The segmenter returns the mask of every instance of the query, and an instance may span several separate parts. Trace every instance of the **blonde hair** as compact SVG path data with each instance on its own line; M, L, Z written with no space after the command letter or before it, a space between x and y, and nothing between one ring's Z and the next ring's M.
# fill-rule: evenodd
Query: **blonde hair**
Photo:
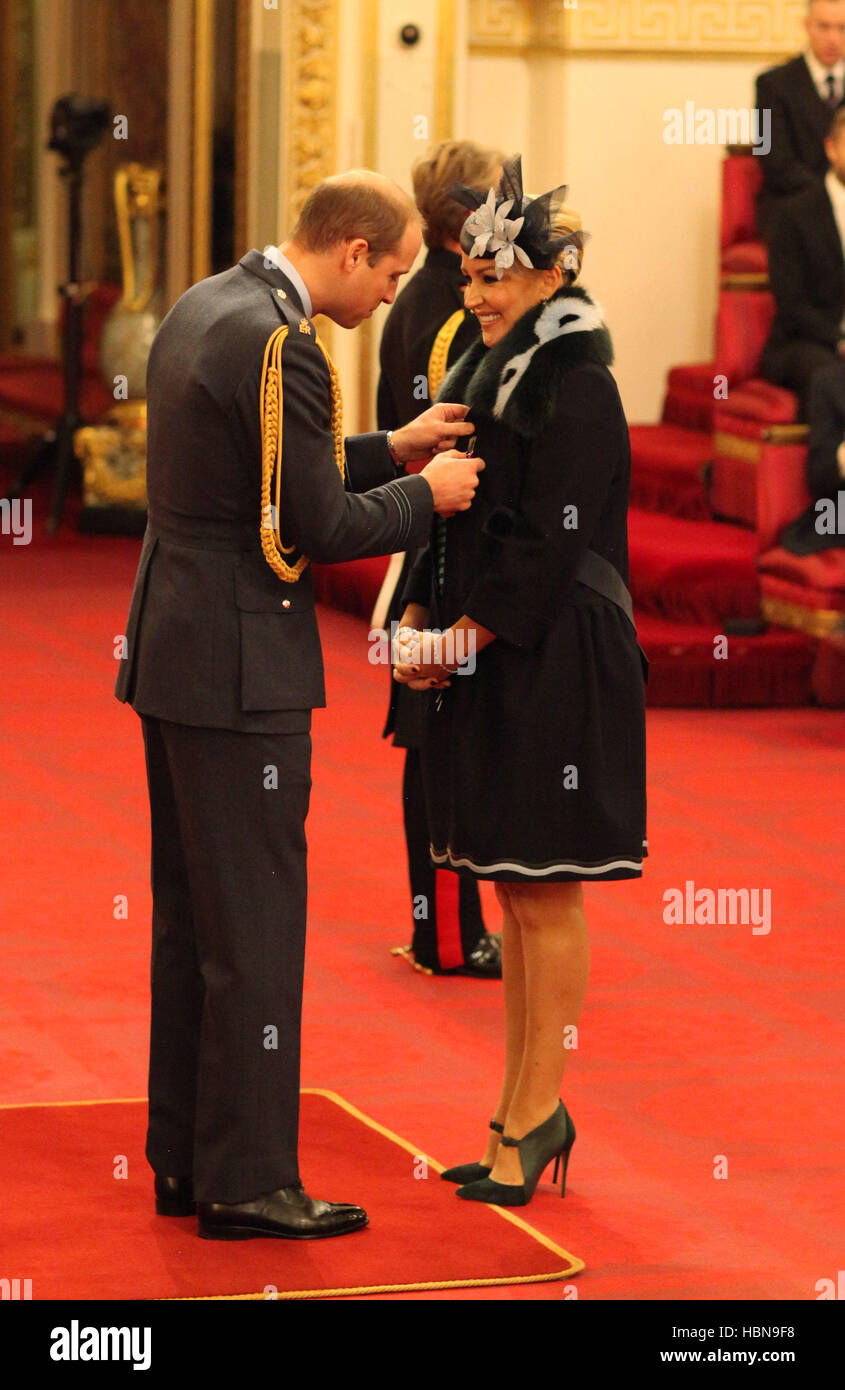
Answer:
M561 249L555 263L562 271L564 285L572 285L580 274L583 260L583 246L570 244ZM582 231L582 220L577 211L566 205L561 205L553 212L550 222L552 235L561 236L569 233Z
M553 264L562 270L562 285L567 286L573 284L580 274L583 260L583 246L570 243L562 248ZM549 222L551 236L555 238L582 231L582 221L579 213L568 205L560 204L553 211ZM541 275L543 268L536 267L532 270L525 268L515 259L513 265L515 270L528 275ZM532 202L536 195L526 194L526 198Z
M424 221L423 237L428 247L444 246L447 240L458 241L463 224L469 214L466 208L447 195L447 189L456 184L483 189L485 196L489 187L497 183L504 154L467 140L441 142L416 161L411 171L416 204Z

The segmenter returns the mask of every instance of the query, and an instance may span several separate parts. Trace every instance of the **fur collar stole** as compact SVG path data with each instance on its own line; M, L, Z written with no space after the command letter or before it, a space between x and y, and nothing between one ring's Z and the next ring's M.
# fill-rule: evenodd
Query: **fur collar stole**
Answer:
M551 419L564 374L571 367L585 361L609 366L613 360L613 347L601 307L579 286L561 287L552 297L528 310L501 340L488 349L480 338L465 351L444 378L435 399L466 403L473 414L485 414L501 421L517 433L530 438L542 432Z

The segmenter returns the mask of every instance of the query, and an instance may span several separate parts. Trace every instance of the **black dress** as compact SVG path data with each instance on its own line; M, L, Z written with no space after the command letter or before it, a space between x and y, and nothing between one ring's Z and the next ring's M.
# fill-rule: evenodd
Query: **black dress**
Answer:
M468 868L479 878L503 881L569 881L638 877L647 851L645 819L645 698L643 674L634 627L617 605L573 577L587 547L611 562L628 583L627 514L630 471L629 436L617 388L607 365L613 352L597 306L579 288L568 288L526 314L495 347L471 346L444 381L440 396L468 404L477 430L476 453L486 461L471 509L446 520L435 516L430 546L416 564L403 597L430 606L430 627L443 630L465 613L498 635L480 652L473 673L454 675L447 690L428 692L422 760L434 863L453 869Z

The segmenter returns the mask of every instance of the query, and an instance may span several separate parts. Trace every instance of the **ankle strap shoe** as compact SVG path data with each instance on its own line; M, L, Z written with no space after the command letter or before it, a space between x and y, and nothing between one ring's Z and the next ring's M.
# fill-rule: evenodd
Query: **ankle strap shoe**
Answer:
M490 1166L479 1163L469 1163L452 1167L442 1172L440 1177L444 1180L461 1184L466 1184L477 1181L489 1175L491 1171ZM495 1120L491 1120L488 1127L501 1135L504 1131L504 1126Z

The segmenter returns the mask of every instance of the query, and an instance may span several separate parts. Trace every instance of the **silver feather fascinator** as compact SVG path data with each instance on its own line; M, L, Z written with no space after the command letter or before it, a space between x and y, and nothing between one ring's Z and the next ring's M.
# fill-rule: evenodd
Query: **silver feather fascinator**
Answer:
M495 272L498 279L517 260L528 268L548 268L555 264L567 244L573 247L573 264L576 269L588 234L579 229L562 235L553 233L554 215L566 207L567 185L561 185L533 199L523 193L521 154L516 154L504 162L498 191L492 187L486 195L463 184L453 185L447 195L472 210L465 221L460 236L460 244L469 257L495 258Z

